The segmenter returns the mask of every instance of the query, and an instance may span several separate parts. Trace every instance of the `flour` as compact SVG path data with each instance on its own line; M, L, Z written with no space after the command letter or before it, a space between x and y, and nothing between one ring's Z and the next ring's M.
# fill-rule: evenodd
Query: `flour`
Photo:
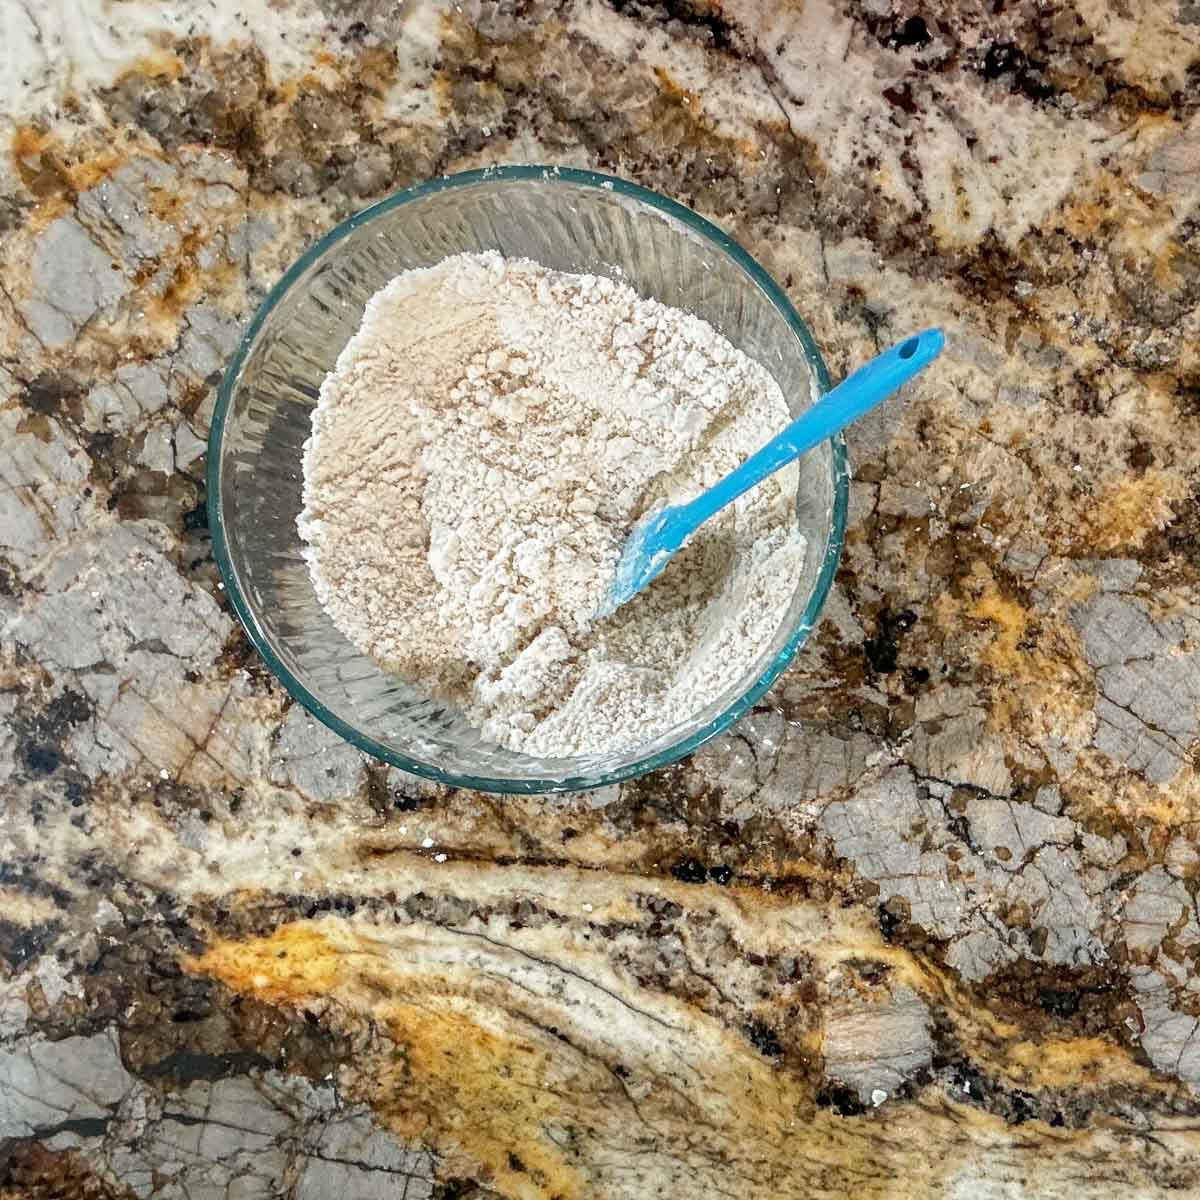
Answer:
M628 750L692 716L744 676L771 642L794 594L806 550L795 519L796 467L779 472L702 527L650 588L605 620L598 617L629 529L651 505L688 499L725 475L789 421L788 408L773 378L700 319L650 300L605 277L569 275L489 253L451 257L434 267L401 274L371 299L358 331L323 384L304 458L304 507L298 522L318 599L351 643L406 679L458 704L488 739L524 753L555 757Z

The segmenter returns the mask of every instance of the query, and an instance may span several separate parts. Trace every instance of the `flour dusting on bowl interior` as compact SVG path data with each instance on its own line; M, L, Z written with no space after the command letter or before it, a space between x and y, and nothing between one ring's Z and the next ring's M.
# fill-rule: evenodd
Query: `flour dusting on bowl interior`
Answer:
M795 514L796 466L779 471L703 526L648 589L608 618L599 617L626 537L637 520L655 504L686 501L734 469L792 418L772 376L697 317L645 298L606 277L566 274L492 253L458 255L396 277L369 301L362 323L322 385L304 455L304 505L298 524L317 597L352 644L413 684L459 707L488 740L527 754L559 758L631 749L684 722L746 676L769 646L799 585L806 548Z

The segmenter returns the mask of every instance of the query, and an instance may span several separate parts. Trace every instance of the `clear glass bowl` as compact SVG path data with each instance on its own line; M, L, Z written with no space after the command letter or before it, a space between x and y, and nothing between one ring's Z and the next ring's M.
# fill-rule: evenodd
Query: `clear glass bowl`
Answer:
M726 234L677 203L620 179L580 170L523 166L494 168L437 179L397 194L344 222L305 254L274 288L253 319L225 375L211 428L208 463L208 506L215 553L230 598L258 651L294 698L353 745L399 768L454 785L501 792L539 792L595 788L662 767L693 751L742 716L776 679L812 631L834 577L843 541L848 491L845 444L837 438L801 459L797 512L811 548L802 579L774 641L751 671L700 712L681 712L672 729L629 751L564 759L537 758L490 745L459 713L386 672L352 647L319 606L304 562L296 526L302 491L301 455L321 383L358 325L368 298L398 273L461 252L492 249L567 272L609 275L664 303L697 314L773 373L796 415L830 386L816 343L782 291L752 258Z

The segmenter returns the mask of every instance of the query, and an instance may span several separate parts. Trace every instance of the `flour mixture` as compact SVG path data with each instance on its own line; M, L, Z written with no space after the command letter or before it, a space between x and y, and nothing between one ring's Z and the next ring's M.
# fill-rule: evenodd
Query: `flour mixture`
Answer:
M806 549L794 516L796 467L778 472L703 527L650 588L607 619L598 618L626 536L637 519L655 502L686 500L728 473L790 420L786 402L771 376L701 320L647 299L606 278L565 274L489 253L451 257L432 268L402 273L370 300L360 328L323 384L304 458L304 509L298 521L317 595L339 629L361 650L426 690L456 703L490 740L533 755L568 756L629 749L680 723L736 683L769 645L795 592Z

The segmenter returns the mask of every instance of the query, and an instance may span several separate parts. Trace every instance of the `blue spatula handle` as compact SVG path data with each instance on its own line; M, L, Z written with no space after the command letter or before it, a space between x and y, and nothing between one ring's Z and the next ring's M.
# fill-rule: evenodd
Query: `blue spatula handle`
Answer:
M777 470L834 435L888 397L932 361L944 346L944 336L939 329L927 329L902 341L854 372L725 478L697 498L675 510L672 533L680 535L678 545L700 524Z

